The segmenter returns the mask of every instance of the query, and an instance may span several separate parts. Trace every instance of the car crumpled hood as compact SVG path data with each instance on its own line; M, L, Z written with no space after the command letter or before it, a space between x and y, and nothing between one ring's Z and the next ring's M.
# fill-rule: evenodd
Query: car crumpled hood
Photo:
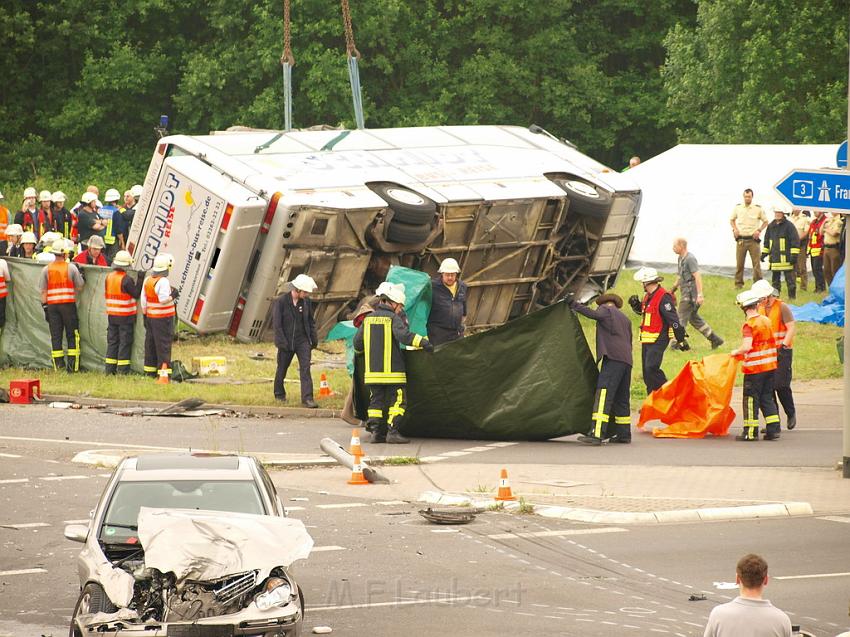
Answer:
M206 581L252 570L259 570L258 581L267 577L272 569L279 566L287 567L294 561L307 558L313 546L313 540L301 520L263 515L180 509L164 509L141 507L138 519L138 535L145 554L145 567L158 569L162 573L173 572L179 582L187 580Z

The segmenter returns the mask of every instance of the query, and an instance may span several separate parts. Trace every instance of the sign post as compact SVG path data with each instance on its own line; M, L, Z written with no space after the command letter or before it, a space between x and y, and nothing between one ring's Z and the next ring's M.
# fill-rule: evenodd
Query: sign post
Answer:
M843 372L843 453L842 470L844 479L850 479L850 377L846 372L846 367L850 354L850 321L848 321L847 304L848 296L850 296L850 277L846 277L847 268L850 263L850 242L845 242L845 310L844 333L844 354L845 368ZM847 94L848 100L847 123L848 139L850 139L850 73L848 78L848 90ZM845 142L845 164L844 169L850 177L850 167L846 162L846 150L847 142ZM848 74L850 71L850 59L848 59ZM850 38L850 32L847 37Z

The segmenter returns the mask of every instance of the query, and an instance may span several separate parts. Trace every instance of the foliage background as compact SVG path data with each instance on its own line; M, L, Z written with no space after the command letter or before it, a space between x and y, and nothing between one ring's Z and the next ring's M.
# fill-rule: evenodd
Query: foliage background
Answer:
M367 126L498 123L537 124L578 144L585 152L619 169L633 153L649 158L679 142L838 142L846 126L847 36L850 0L791 1L785 0L429 0L351 0L353 20L359 50ZM279 129L283 124L280 58L282 50L282 0L123 0L5 0L0 6L0 66L4 71L0 105L0 186L13 208L24 185L66 190L73 200L89 181L121 189L142 180L155 138L153 130L161 113L170 115L175 132L202 133L236 124ZM293 0L294 125L353 124L339 4L336 0Z

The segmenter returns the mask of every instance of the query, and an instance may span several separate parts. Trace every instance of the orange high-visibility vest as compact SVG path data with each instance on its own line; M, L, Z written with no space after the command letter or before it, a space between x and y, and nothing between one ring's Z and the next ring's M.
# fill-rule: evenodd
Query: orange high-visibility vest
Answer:
M823 245L823 238L821 235L822 228L826 220L826 216L822 215L819 219L813 219L810 225L809 235L808 250L810 256L817 257L822 255Z
M144 288L146 303L145 315L149 318L165 318L175 316L176 311L173 299L169 298L166 302L161 303L155 290L156 283L163 277L159 276L151 276L145 281Z
M4 298L8 296L8 289L6 280L4 276L0 275L0 298Z
M657 341L662 330L664 322L660 312L660 303L662 298L667 292L663 287L659 286L655 291L653 295L646 294L643 301L643 312L640 331L640 343L653 343Z
M746 319L746 323L752 330L752 348L744 355L743 370L744 374L755 374L775 370L778 364L776 343L770 321L767 317L760 315Z
M759 309L760 314L766 316L770 321L774 335L776 347L779 348L782 344L787 334L787 326L783 320L781 311L782 301L778 299L774 299L770 308L767 312L762 306Z
M9 224L12 220L11 214L8 208L0 205L0 241L6 241L6 229Z
M67 261L55 261L47 265L47 273L48 277L47 286L47 304L53 304L74 303L76 299L75 296L75 288L69 274L69 265Z
M137 306L136 301L133 297L122 290L122 284L123 280L127 275L125 271L115 270L107 276L105 284L105 294L107 315L112 316L135 316L137 312Z

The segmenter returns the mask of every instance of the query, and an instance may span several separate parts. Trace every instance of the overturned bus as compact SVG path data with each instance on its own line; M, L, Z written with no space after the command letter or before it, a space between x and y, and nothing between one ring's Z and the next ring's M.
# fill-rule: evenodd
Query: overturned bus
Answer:
M270 337L270 306L285 282L304 272L319 284L314 299L320 336L345 317L359 299L373 292L393 264L435 273L442 259L454 256L469 287L467 327L474 329L492 327L573 294L589 299L612 286L629 251L640 203L640 191L625 174L616 173L538 127L490 126L444 126L363 130L227 131L200 136L173 135L160 139L149 168L129 238L135 269L149 270L157 253L171 253L176 260L169 279L179 289L178 318L201 333L228 332L244 342Z

